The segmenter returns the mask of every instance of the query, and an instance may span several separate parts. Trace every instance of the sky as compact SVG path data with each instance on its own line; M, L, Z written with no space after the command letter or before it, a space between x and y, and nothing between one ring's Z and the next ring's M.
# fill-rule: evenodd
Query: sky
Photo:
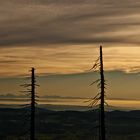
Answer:
M96 74L87 72L87 70L91 68L94 62L99 57L99 46L103 45L104 68L107 74L107 77L110 84L109 90L112 94L108 97L123 98L127 97L130 98L140 98L138 85L140 68L140 20L140 1L138 0L90 0L23 0L0 0L0 77L0 94L13 93L18 94L18 85L22 82L21 77L28 75L31 67L36 67L36 72L40 77L39 81L42 86L40 90L40 94L58 95L67 96L92 96L92 91L97 89L88 88L89 82L93 80ZM77 77L79 83L76 88L76 82ZM87 87L83 88L85 84Z

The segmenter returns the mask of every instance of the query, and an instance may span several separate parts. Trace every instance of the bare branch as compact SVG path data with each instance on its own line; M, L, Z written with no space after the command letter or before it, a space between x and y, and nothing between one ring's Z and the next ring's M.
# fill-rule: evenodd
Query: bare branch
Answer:
M99 82L101 80L99 79L96 80L90 84L90 86L94 84Z

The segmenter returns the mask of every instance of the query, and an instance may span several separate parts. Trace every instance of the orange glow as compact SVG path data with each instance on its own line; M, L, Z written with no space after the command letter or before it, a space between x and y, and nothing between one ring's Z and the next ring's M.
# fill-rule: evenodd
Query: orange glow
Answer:
M99 55L98 50L98 46L86 45L69 45L65 46L59 47L54 46L48 47L23 47L5 48L1 48L0 63L0 76L8 76L21 75L25 75L27 74L30 67L36 67L37 69L38 74L51 73L59 73L63 74L70 73L76 73L83 72L91 67L95 60L98 56ZM104 62L105 70L121 70L127 72L139 72L140 70L140 48L136 46L130 47L124 47L108 46L110 47L105 46L103 49L104 53Z

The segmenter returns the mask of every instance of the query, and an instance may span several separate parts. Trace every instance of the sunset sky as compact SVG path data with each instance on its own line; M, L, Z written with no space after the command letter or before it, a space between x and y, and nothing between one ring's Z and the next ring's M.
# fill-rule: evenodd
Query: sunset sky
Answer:
M0 0L0 78L0 94L8 94L6 93L18 94L19 86L24 80L24 76L29 74L30 67L35 67L38 76L38 81L41 86L39 90L41 95L52 95L71 96L90 97L96 93L96 87L89 87L90 82L97 78L98 74L97 73L87 72L87 70L91 68L94 62L99 55L99 46L103 45L105 75L108 81L108 98L127 98L140 99L140 18L140 0L60 0Z

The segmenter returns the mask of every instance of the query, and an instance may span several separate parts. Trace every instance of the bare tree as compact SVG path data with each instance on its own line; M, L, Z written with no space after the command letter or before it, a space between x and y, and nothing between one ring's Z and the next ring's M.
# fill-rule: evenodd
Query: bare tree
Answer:
M104 105L106 104L105 99L105 85L106 85L104 76L104 72L103 59L102 46L100 46L100 55L96 61L95 62L93 66L90 70L99 71L100 75L100 78L91 83L90 85L97 84L98 90L99 88L99 93L93 98L88 101L90 101L90 105L91 107L94 106L99 105L100 116L99 121L99 140L106 140L105 125L105 112Z
M36 94L36 86L38 86L36 83L35 68L32 68L31 71L31 77L29 77L31 81L29 84L24 84L20 86L24 86L22 87L26 88L28 89L24 91L20 91L26 94L28 97L29 95L30 101L30 103L22 106L27 107L31 108L30 109L30 114L27 114L27 115L25 114L23 114L27 116L25 117L27 118L24 122L24 124L28 122L26 121L29 120L30 122L30 127L29 131L30 129L30 135L29 133L30 137L30 140L35 140L35 110L36 106L37 102L36 104L36 99L38 96ZM28 129L27 132L28 134ZM31 119L28 119L29 118Z
M101 82L100 80L101 86L101 93L100 98L101 102L100 102L101 116L101 122L100 120L101 126L101 140L105 140L105 114L104 107L105 99L104 101L105 93L105 81L104 77L103 62L102 47L101 45L100 48L100 74Z
M35 70L36 69L32 68L31 73L31 121L30 128L31 126L30 130L31 128L30 133L30 138L31 140L35 140Z

